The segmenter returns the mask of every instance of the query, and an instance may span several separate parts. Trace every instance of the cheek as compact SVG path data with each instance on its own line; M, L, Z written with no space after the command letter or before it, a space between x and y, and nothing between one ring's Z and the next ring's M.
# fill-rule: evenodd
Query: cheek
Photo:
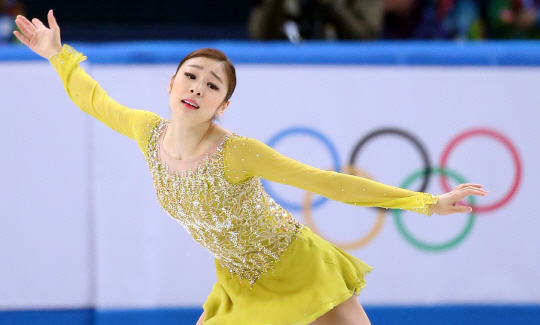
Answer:
M208 98L206 100L211 102L217 106L218 105L222 103L225 96L225 94L220 91L210 90L206 92L209 95L205 96Z
M188 83L189 83L189 79L184 75L179 73L175 78L173 86L173 90L174 89L178 90L186 88Z

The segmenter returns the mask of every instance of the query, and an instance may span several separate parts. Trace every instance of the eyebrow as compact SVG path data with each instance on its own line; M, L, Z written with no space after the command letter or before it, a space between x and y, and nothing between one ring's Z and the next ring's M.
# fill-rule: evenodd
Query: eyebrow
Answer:
M211 74L223 84L223 82L219 76L215 73L212 71L210 71ZM203 67L198 65L189 65L187 66L192 67L202 70L203 68Z

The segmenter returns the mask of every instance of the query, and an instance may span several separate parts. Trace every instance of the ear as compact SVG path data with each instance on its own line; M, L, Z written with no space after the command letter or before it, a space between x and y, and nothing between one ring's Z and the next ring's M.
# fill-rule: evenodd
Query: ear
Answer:
M225 102L218 108L216 112L216 116L218 116L222 115L225 110L229 105L230 104L230 100L230 99L226 101L228 102Z
M170 83L168 87L168 93L171 93L174 82L176 75L176 74L172 76L170 82Z

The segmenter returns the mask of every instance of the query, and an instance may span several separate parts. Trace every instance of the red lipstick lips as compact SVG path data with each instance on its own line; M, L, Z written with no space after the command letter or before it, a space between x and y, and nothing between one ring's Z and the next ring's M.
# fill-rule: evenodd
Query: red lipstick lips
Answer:
M183 99L182 102L185 106L191 109L198 109L199 107L198 103L195 100L191 99Z

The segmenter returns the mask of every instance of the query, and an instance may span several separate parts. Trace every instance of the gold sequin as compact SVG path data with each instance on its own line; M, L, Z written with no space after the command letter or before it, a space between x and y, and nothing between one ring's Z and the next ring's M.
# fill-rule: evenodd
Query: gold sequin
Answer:
M166 165L162 163L158 156L158 139L167 121L163 119L152 130L152 136L149 143L147 160L160 206L172 217L178 221L196 241L213 254L222 266L241 279L248 279L252 285L263 274L269 271L303 226L264 191L259 177L253 177L238 184L231 183L226 179L223 158L227 142L240 136L234 134L226 136L213 155L207 156L205 161L194 171L177 174L170 173Z

